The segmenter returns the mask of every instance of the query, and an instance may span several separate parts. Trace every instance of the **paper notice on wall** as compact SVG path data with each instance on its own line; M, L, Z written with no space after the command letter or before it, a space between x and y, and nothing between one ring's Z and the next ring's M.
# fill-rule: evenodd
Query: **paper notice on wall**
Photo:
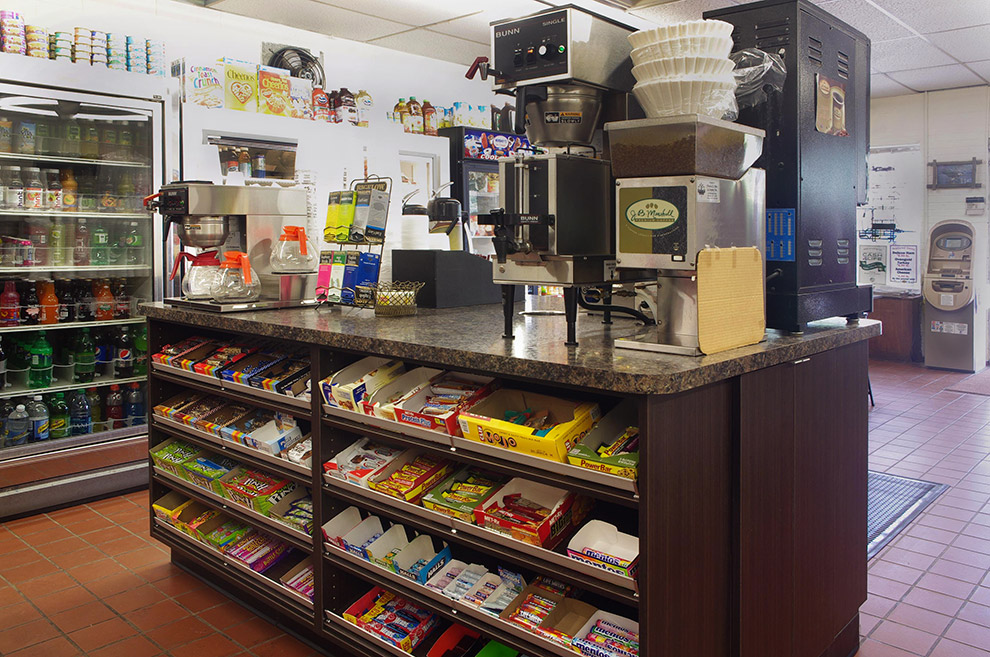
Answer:
M915 285L918 281L918 248L914 245L890 245L890 267L889 278L892 283L899 283L909 285Z
M888 246L884 245L868 244L859 246L859 282L874 285L883 285L887 283Z
M968 335L969 324L961 323L937 321L931 321L930 326L931 333L939 333L959 335Z

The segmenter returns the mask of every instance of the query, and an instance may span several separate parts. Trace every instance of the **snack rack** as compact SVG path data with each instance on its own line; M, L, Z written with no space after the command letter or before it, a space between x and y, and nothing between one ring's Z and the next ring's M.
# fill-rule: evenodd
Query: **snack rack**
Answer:
M34 430L28 440L0 441L0 479L5 501L0 511L3 517L136 486L142 475L134 457L135 448L146 440L146 422L108 421L106 417L92 417L91 427L65 433L60 419L54 421L52 410L57 394L68 404L80 392L94 387L103 407L111 385L119 385L126 396L131 383L146 383L146 348L134 343L145 326L137 306L153 298L161 272L155 249L161 235L140 200L163 181L164 81L148 78L124 92L94 79L91 89L82 90L36 74L29 61L11 68L0 86L0 101L5 106L0 121L0 166L4 198L0 200L0 289L13 286L5 300L0 337L6 357L6 385L0 388L0 404L22 404L37 394L49 410L48 439ZM95 374L78 376L73 346L86 330L97 348ZM113 312L92 291L102 278L110 280ZM114 339L126 328L131 344L121 359ZM47 312L41 291L47 284L57 293L57 311L49 301ZM51 479L42 491L28 490L42 471ZM39 362L33 365L32 347L39 345Z
M349 187L350 191L358 192L374 190L386 193L384 217L381 232L373 237L360 241L338 239L328 240L325 232L323 244L331 248L321 248L320 257L320 274L317 287L317 299L320 303L335 306L354 306L362 308L375 308L376 290L380 276L380 270L384 254L388 214L393 186L392 178L372 174L367 177L352 180ZM374 255L378 261L375 270L374 283L370 285L345 286L344 278L336 272L335 267L339 266L339 259L349 251L356 254L368 253ZM324 275L325 268L330 270Z

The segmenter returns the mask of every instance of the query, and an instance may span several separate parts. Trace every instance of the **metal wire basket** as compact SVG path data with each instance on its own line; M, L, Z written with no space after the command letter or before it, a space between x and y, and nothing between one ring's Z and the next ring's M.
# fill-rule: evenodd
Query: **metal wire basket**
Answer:
M424 282L415 282L402 281L390 283L380 283L375 291L375 314L379 316L402 316L415 314L417 310L416 301L416 296L419 290L424 286Z

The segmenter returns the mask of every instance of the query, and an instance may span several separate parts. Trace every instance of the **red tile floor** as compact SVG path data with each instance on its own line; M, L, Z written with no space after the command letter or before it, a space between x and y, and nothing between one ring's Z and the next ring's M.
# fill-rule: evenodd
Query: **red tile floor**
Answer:
M169 563L166 549L148 537L148 493L140 492L0 524L0 654L4 657L66 657L82 654L98 657L225 657L231 655L290 657L314 655L309 648ZM864 642L857 657L990 657L990 398L943 390L966 375L927 370L913 365L872 362L871 379L877 404L870 414L870 468L949 484L953 486L869 564L869 597L861 614Z

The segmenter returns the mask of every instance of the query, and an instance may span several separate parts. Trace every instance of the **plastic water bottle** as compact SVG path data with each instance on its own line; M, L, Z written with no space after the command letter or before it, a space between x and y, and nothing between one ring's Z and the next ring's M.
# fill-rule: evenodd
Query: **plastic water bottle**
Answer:
M69 409L64 399L64 393L59 392L55 394L51 401L49 430L51 439L57 439L69 437L71 434L71 423Z
M31 424L28 413L23 404L18 404L15 409L9 416L6 423L7 431L7 446L13 446L27 444L29 441L32 433Z
M124 414L124 399L119 385L110 385L110 391L106 398L106 416L108 429L118 429L125 427Z
M145 405L143 392L140 388L140 384L134 383L129 387L131 388L127 394L124 407L126 422L126 426L138 426L146 423L145 414Z
M32 400L28 402L26 409L31 425L31 442L36 442L48 440L50 436L49 421L49 412L40 395L35 395Z
M69 404L71 432L72 436L84 435L92 433L92 421L89 402L85 394L82 390L77 390L71 398Z
M7 445L7 422L9 415L16 409L9 399L0 400L0 447Z

